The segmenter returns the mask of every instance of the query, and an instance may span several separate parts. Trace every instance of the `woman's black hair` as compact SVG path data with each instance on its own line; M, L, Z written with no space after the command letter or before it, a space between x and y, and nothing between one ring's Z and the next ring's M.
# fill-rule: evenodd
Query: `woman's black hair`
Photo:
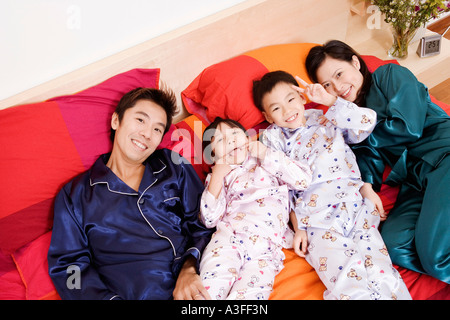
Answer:
M358 58L360 65L360 71L363 76L363 83L357 95L357 97L354 103L361 107L365 107L365 97L370 88L372 80L371 74L366 64L359 54L352 48L343 42L338 40L330 40L322 46L316 46L310 49L305 62L308 75L313 82L318 82L317 75L317 70L325 60L327 56L339 60L351 62L354 55Z
M208 164L214 163L213 156L214 158L214 152L212 151L210 146L216 130L219 125L223 123L227 125L232 128L240 128L243 132L247 134L246 129L237 121L229 119L225 119L220 117L216 117L214 121L205 128L202 139L203 155Z

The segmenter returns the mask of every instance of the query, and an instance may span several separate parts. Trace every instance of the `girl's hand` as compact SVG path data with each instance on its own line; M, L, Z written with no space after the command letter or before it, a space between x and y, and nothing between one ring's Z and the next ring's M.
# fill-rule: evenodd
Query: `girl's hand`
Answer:
M309 100L316 103L324 105L329 107L333 105L337 98L326 91L322 85L317 83L313 84L308 83L302 79L296 75L296 79L303 87L304 85L305 89L295 86L291 86L301 94L307 96Z
M228 164L221 162L220 163L216 163L212 168L212 174L222 179L230 172L232 168Z
M293 243L293 247L296 254L304 258L307 252L307 245L308 247L307 238L307 234L306 230L297 229L295 232Z
M267 146L266 146L262 143L259 141L250 141L248 145L248 149L251 155L261 160L263 160L265 156L267 150Z

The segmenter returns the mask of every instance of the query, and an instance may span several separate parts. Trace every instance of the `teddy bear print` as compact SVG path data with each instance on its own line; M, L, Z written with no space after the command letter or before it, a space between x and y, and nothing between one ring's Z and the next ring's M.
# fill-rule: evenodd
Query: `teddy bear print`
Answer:
M244 300L245 298L245 294L247 290L245 287L244 289L238 290L237 289L237 294L236 299L240 300Z
M317 194L312 194L310 199L310 203L309 201L308 206L312 207L316 207L317 198L320 196Z
M365 262L364 264L366 268L370 268L373 267L372 256L368 255L365 255L366 259L365 258Z
M367 219L364 219L363 229L368 230L370 229L370 226Z
M296 181L295 184L297 186L301 186L304 190L307 186L307 183L305 179L304 179L300 181Z
M253 277L252 275L249 283L247 283L248 286L253 288L258 281L259 283L259 278L255 275L253 275Z
M264 207L265 206L264 202L264 198L259 199L255 200L258 202L260 207Z
M237 279L238 275L238 273L236 269L237 268L229 268L228 270L235 279Z
M349 169L351 169L353 166L353 164L349 162L347 158L344 158L344 160L346 163Z
M338 165L334 166L329 167L330 174L331 173L335 173L342 170L342 168Z
M354 183L350 181L347 185L351 187L354 187L359 189L359 184L355 183Z
M334 236L332 234L330 231L326 231L324 235L323 234L322 239L327 240L331 240L333 242L337 240L338 239Z
M372 124L373 122L373 120L368 117L366 117L368 116L364 114L363 116L362 114L362 118L361 123L364 124L368 123Z
M342 199L346 197L348 194L344 192L338 192L340 193L336 193L335 195L338 199Z
M235 217L232 219L236 220L241 221L245 218L246 214L244 212L240 212L238 213L237 213Z
M284 220L283 222L284 218L283 220L283 214L278 214L277 217L279 221L280 225L280 227L284 227L285 225Z
M220 288L219 289L217 296L216 294L216 299L218 300L222 300L224 298L225 294L225 289L226 288L222 287Z
M388 251L385 245L384 245L382 249L379 249L379 250L383 255L388 256Z
M327 257L319 257L319 271L327 271Z
M303 225L307 227L308 227L312 226L309 224L309 216L307 216L300 219L300 220Z
M268 266L267 261L263 259L259 259L258 262L259 269L260 267L261 269Z
M332 149L333 143L331 143L324 148L329 151L328 152L328 153L332 153L334 151Z
M249 238L249 240L251 240L253 244L255 244L259 237L259 235L251 235Z
M315 144L316 140L319 136L317 133L314 133L310 139L306 146L309 148L310 148Z
M224 247L222 246L215 248L211 250L213 254L213 257L217 257L220 256L219 253L219 251Z
M357 275L356 271L355 271L352 267L348 273L347 272L347 277L351 279L351 278L355 278L358 282L359 281L363 278L362 277Z

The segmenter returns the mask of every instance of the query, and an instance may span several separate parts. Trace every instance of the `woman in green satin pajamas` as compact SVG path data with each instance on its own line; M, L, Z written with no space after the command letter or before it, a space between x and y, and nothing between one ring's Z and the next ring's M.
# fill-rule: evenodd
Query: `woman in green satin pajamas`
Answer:
M394 207L382 226L381 233L393 262L398 265L415 271L428 274L445 282L450 283L450 156L450 117L438 106L431 101L427 88L407 69L396 64L387 64L370 73L363 59L350 47L341 41L333 40L322 46L317 46L311 49L306 60L306 67L311 80L322 84L328 92L353 102L360 106L374 109L377 114L377 124L372 134L363 142L352 146L364 181L378 191L383 183L391 185L400 184L400 190ZM385 181L382 180L386 165L393 169ZM383 211L380 198L379 211Z

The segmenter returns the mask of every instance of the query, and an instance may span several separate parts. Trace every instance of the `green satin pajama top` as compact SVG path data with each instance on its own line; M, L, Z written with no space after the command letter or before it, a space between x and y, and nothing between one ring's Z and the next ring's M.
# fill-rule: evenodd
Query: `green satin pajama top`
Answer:
M419 171L424 162L435 168L450 150L450 117L438 106L431 101L426 86L419 82L409 70L396 64L388 64L378 68L372 75L372 85L366 98L366 106L376 111L377 115L377 124L373 132L364 142L352 147L356 155L363 180L372 184L375 191L381 187L383 173L386 164L393 169L386 180L387 184L408 182L421 188L422 183Z

